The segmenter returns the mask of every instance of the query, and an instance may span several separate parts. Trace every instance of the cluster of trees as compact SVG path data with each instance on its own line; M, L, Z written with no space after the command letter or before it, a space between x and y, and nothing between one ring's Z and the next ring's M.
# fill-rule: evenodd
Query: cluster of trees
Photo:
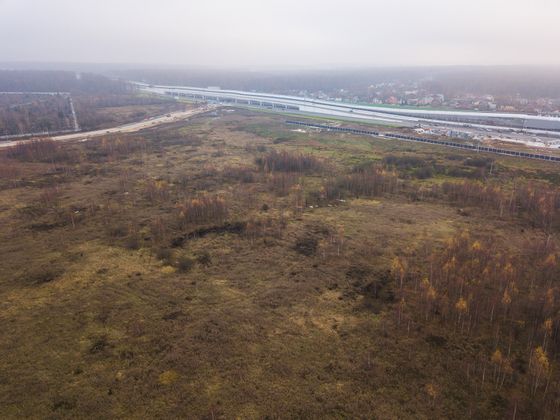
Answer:
M28 162L41 162L57 164L58 163L72 163L77 162L78 156L71 150L62 146L58 143L51 139L45 138L34 140L19 142L14 146L6 149L5 156L10 159Z
M158 180L150 179L145 182L144 188L144 194L149 201L153 204L167 201L170 197L170 186L168 182L164 180Z
M202 195L198 197L186 199L181 203L177 205L178 216L181 226L185 227L192 224L203 223L222 223L227 217L228 213L228 209L226 201L223 197L216 195Z
M349 194L356 197L376 197L388 193L397 193L399 188L399 180L397 174L378 166L370 166L350 174L334 179L329 180L322 188L321 193L327 200L343 198Z
M437 174L452 177L474 179L484 179L493 169L494 163L494 159L488 158L470 158L464 159L460 156L447 156L453 160L463 160L462 165L446 165L439 163L435 158L424 158L412 155L387 155L383 160L383 165L388 169L395 169L399 171L399 175L403 178L408 178L425 179L430 178Z
M467 180L460 182L447 182L426 186L403 181L394 170L388 170L382 166L368 165L346 175L327 179L319 191L308 193L308 199L315 204L342 199L350 196L359 197L377 197L387 194L396 194L401 193L414 200L430 199L435 200L445 200L454 205L475 207L495 212L499 217L524 217L533 227L539 227L549 234L560 225L560 189L545 183L517 181L508 186Z
M260 238L266 238L270 237L275 238L280 238L284 229L287 225L287 220L282 216L278 218L268 216L255 218L248 221L245 226L244 235L252 242Z
M252 167L246 166L240 166L226 165L222 170L222 176L227 179L230 179L244 183L249 183L254 182L255 178L255 174Z
M295 173L290 173L276 172L268 175L267 181L269 189L279 196L284 196L288 195L292 188L299 183L300 176Z
M113 161L125 158L134 153L139 152L146 152L148 145L147 141L142 136L122 136L120 137L110 136L92 139L85 143L85 147L88 154L88 158L100 161Z
M517 183L508 189L497 185L483 184L470 181L459 183L444 183L441 187L441 193L452 202L462 205L469 205L497 211L500 216L509 215L524 215L534 224L548 231L559 222L560 198L560 190L544 184L528 183Z
M257 158L256 162L260 169L264 170L266 172L273 172L277 171L286 172L312 172L324 169L324 162L316 157L310 154L294 153L286 151L279 152L274 150L265 155Z
M414 272L411 268L416 264L402 257L395 258L392 267L397 299L396 312L396 323L411 328L411 324L443 325L450 334L459 334L482 350L468 365L466 371L468 377L480 387L491 384L498 389L505 387L526 387L529 395L542 395L549 403L560 396L559 378L553 367L557 365L560 352L560 287L555 283L560 276L559 252L553 241L543 241L542 245L526 244L519 254L514 256L490 238L473 238L467 231L447 240L444 248L436 251L427 257L429 268L424 272Z
M19 142L14 146L7 149L6 154L8 158L24 161L50 161L57 154L59 147L54 140L44 138L46 139L41 139L33 140L26 142Z
M66 163L78 163L84 158L96 161L113 161L125 158L134 153L140 151L145 152L148 144L144 138L136 136L111 137L94 138L85 143L86 156L80 154L74 149L48 138L44 138L33 140L18 142L15 146L8 148L2 153L6 158L11 159L28 162L41 162L57 164Z
M59 95L26 95L27 101L23 103L0 105L0 136L7 136L50 131L59 131L72 129L72 116L69 101L67 96ZM14 95L4 95L14 98Z

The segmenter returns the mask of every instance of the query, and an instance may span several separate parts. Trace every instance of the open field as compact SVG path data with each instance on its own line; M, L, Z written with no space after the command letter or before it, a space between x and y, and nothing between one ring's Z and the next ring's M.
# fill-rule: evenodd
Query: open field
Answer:
M558 164L486 155L385 139L293 129L278 115L220 108L216 112L132 134L116 134L79 143L37 141L0 152L0 324L0 412L3 418L424 418L553 418L560 407L558 360L560 341L559 287L560 172Z

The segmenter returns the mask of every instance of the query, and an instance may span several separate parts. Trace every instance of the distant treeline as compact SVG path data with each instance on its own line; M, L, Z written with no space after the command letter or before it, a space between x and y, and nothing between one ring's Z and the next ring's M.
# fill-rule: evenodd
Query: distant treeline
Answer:
M150 83L171 84L180 84L205 87L210 86L218 86L231 89L279 92L303 90L311 91L345 89L355 93L364 92L372 84L392 82L401 83L414 83L449 96L461 93L490 94L501 96L518 94L527 98L549 97L560 98L560 72L558 68L525 67L517 66L495 66L489 67L469 66L459 67L411 67L313 71L309 70L257 72L203 69L193 70L146 70L122 71L117 73L126 79L143 80Z
M74 94L108 93L119 94L130 92L132 87L125 82L118 80L114 80L104 76L90 73L78 73L66 71L38 71L16 70L4 70L0 72L0 91L16 92L70 92Z

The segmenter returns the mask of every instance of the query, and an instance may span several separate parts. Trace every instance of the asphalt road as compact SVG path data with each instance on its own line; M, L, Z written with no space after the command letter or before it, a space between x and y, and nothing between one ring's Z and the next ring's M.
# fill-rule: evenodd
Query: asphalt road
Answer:
M172 112L167 114L142 121L105 129L92 131L67 134L50 137L53 141L64 141L85 140L110 134L123 133L130 133L135 132L152 127L164 124L187 119L195 115L207 112L215 108L210 106L192 109L185 111ZM32 138L27 140L23 140L0 142L0 148L12 147L18 143L33 140Z

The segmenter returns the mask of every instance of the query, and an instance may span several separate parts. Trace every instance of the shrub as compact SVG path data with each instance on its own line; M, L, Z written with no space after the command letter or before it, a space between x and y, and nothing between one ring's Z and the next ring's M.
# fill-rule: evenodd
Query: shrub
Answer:
M192 258L185 256L180 256L177 258L176 265L177 269L182 272L186 272L190 271L193 267L195 262Z
M400 156L390 155L383 158L383 163L388 166L395 167L401 169L407 169L420 168L430 166L432 166L432 162L427 161L424 159L414 156Z
M315 237L309 236L305 236L297 238L294 248L297 252L303 255L307 256L311 256L315 254L317 250L318 245L318 241Z
M470 157L468 158L463 161L464 165L469 166L480 168L490 168L493 163L494 163L494 159L492 158L484 158L482 157L478 158L474 158Z
M133 250L138 250L140 247L140 243L139 239L137 235L131 235L126 238L124 242L124 246L126 249Z
M146 182L144 189L144 193L147 199L152 203L163 202L168 200L170 196L170 189L169 185L166 181L160 180L155 180L151 179Z
M57 187L48 187L42 191L39 197L39 201L41 206L45 208L54 208L58 207L60 203L61 193L60 189Z
M106 336L101 336L94 340L89 349L89 354L94 354L102 352L110 345Z
M427 167L418 168L413 171L413 176L416 178L421 179L425 179L433 177L434 171L432 167L425 166Z
M249 183L254 182L254 175L252 167L242 166L226 166L222 171L222 176L228 179L231 179L245 183Z
M171 250L167 248L158 248L155 253L157 259L169 264L172 260L173 254L172 250Z
M208 267L211 263L211 258L210 254L206 251L202 251L197 255L196 260L201 266Z
M115 238L120 238L125 237L128 233L128 227L124 224L119 223L119 224L109 226L108 229L108 233L110 237Z
M31 268L26 272L25 277L29 283L36 285L52 282L60 277L64 274L64 269L56 264L55 265L51 265L47 266L42 266L35 268Z

